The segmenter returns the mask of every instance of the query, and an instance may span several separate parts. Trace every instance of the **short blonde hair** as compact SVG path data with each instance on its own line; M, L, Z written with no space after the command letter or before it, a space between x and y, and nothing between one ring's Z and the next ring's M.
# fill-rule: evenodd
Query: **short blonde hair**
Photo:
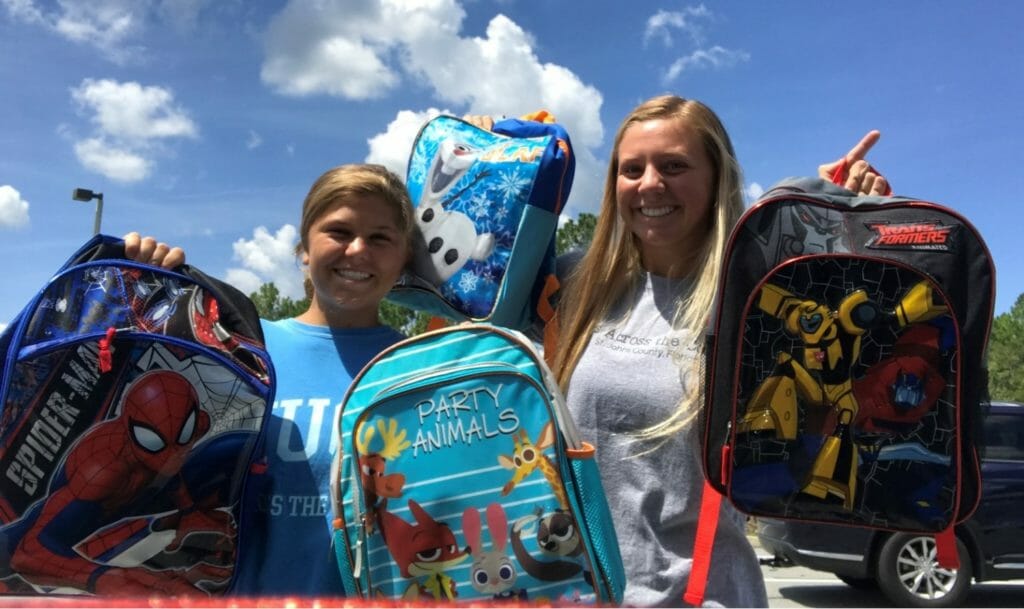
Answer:
M321 175L312 185L303 203L300 224L300 240L295 249L297 256L307 251L309 246L309 233L314 223L324 215L340 207L353 196L379 196L393 211L398 229L406 242L407 248L411 253L415 228L415 212L407 189L401 178L383 166L375 164L347 164L332 168ZM306 296L311 298L313 285L307 275L304 284Z
M380 197L394 210L397 227L411 246L415 224L413 207L407 190L401 178L381 165L371 164L346 164L331 169L322 174L312 185L303 203L300 226L300 243L296 251L300 252L308 250L308 238L311 227L320 217L344 204L345 200L355 195L375 195Z

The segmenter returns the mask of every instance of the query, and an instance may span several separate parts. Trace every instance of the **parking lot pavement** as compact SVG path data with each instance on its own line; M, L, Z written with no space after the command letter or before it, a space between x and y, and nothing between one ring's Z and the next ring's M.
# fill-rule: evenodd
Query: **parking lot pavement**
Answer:
M747 538L749 542L750 542L759 558L759 559L765 557L771 558L766 551L762 548L756 535L748 533Z
M791 565L778 565L771 562L774 557L761 546L756 536L751 533L748 538L761 564L762 575L765 583L769 609L812 607L882 607L887 605L879 593L871 595L849 595L849 588L832 574Z

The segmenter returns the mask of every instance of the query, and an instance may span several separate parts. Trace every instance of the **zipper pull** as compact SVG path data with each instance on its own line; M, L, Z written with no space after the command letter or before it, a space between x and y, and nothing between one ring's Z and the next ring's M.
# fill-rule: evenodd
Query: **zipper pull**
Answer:
M357 522L357 537L354 549L353 577L358 581L361 577L363 562L363 546L366 535L366 506L362 504L363 490L359 484L358 452L352 454L353 464L350 468L350 487L352 495L352 506Z
M106 332L105 338L101 338L99 342L98 362L100 374L108 372L112 369L112 349L111 344L117 329L113 327L109 327Z
M362 566L362 555L363 535L360 534L354 548L355 559L353 567L353 577L358 580L361 576Z

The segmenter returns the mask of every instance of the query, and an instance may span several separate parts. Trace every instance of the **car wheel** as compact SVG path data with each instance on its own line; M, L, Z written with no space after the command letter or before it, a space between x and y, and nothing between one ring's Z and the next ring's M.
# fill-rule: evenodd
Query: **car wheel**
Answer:
M878 584L874 578L861 578L842 575L837 574L836 577L849 586L859 590L873 590L878 588Z
M957 545L961 568L953 570L940 567L935 559L936 549L934 536L900 533L892 536L885 542L879 555L878 572L878 583L884 594L897 606L910 607L961 607L968 593L972 577L972 570L969 553L963 543L958 538Z

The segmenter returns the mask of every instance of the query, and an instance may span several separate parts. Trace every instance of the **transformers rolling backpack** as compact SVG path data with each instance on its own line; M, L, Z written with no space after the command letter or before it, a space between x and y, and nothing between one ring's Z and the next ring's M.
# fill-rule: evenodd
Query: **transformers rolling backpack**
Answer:
M941 563L957 566L954 526L971 515L980 497L980 470L974 436L988 388L983 357L993 314L994 270L987 248L974 227L958 213L936 204L903 197L861 197L823 180L795 179L782 182L749 208L732 232L723 267L716 322L709 350L704 450L705 472L710 486L744 512L756 516L797 519L935 534Z
M0 594L35 595L49 594L143 596L223 593L231 583L238 554L240 503L273 396L274 378L254 306L240 292L186 265L173 272L125 260L121 240L99 235L78 250L0 336Z
M538 318L547 321L551 313L550 300L558 285L554 275L555 235L559 214L570 192L575 166L568 134L543 110L528 117L498 121L490 132L457 118L441 115L427 122L416 137L409 162L406 183L416 210L417 237L411 272L405 274L387 298L393 302L452 321L486 322L519 330L528 329Z
M345 590L366 600L381 598L423 603L515 601L537 603L620 603L625 581L613 526L590 444L581 441L548 370L524 335L487 324L462 324L413 337L394 345L370 362L353 382L339 412L337 424L341 441L332 475L336 550Z

